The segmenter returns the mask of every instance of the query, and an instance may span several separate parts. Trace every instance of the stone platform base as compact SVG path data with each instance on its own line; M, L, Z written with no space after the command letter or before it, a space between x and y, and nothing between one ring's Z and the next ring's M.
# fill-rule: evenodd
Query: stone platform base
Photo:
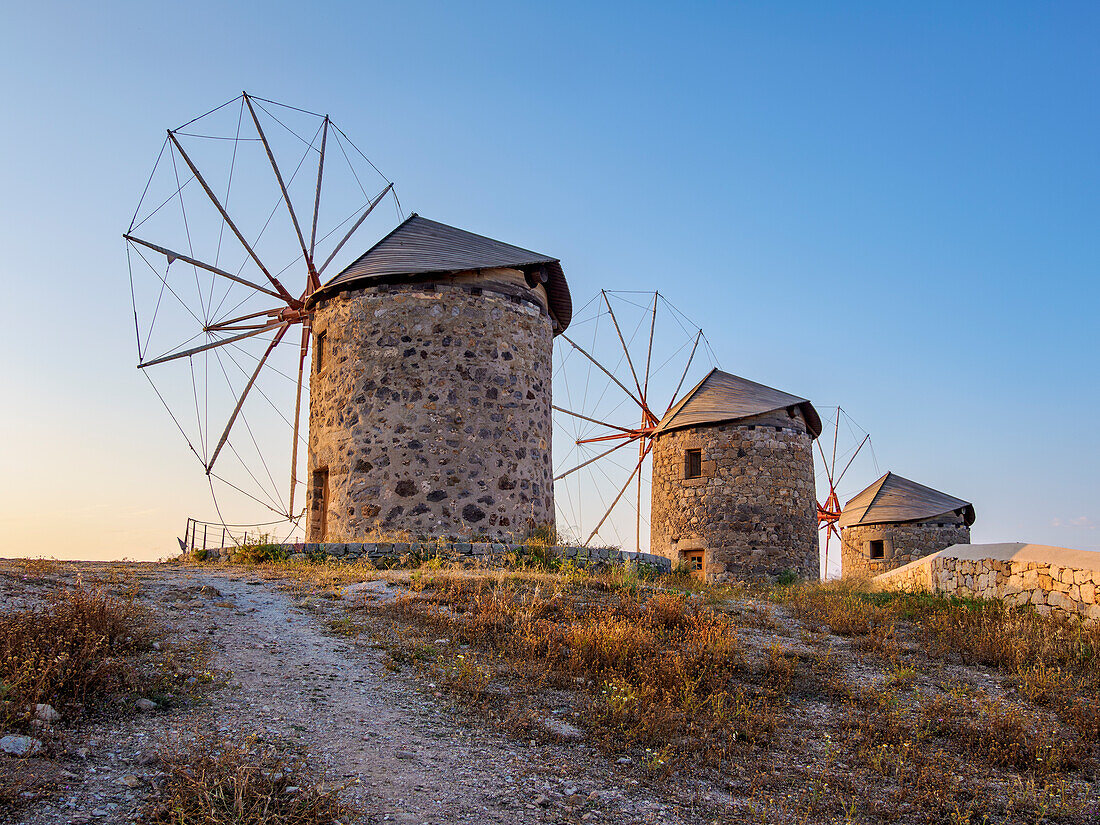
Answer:
M526 558L552 557L582 566L598 565L645 564L664 574L672 571L671 561L663 556L605 548L591 548L571 546L532 547L528 545L500 543L429 542L383 543L293 543L268 545L279 549L289 557L300 556L304 558L327 558L351 561L366 559L373 563L398 563L427 560L438 556L446 560L467 560L480 561L486 567L505 564ZM211 561L235 561L234 556L241 552L241 548L230 546L185 552L180 558L200 558Z

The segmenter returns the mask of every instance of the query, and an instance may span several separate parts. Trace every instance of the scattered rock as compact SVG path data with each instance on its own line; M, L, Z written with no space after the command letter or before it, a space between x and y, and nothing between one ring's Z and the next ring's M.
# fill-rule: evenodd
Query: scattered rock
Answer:
M55 723L61 720L62 716L59 712L50 705L40 703L35 706L35 717L39 720L51 724Z
M127 775L117 780L119 784L125 785L130 788L135 789L143 786L144 784L143 780L134 775Z
M142 752L137 760L138 765L147 766L157 764L160 762L160 755L154 750L150 749Z
M551 802L550 798L545 795L541 794L533 800L535 805L542 807L547 807Z
M584 731L577 727L567 722L557 719L544 719L540 720L543 727L551 733L563 740L570 741L577 741L584 738Z
M43 751L43 746L42 742L29 736L17 735L12 735L0 736L0 750L11 755L19 757L37 755Z
M149 712L157 710L159 706L156 702L144 697L142 697L136 700L135 705L140 712Z
M396 758L401 759L412 759L416 757L416 755L414 752L405 750L396 750L394 754Z

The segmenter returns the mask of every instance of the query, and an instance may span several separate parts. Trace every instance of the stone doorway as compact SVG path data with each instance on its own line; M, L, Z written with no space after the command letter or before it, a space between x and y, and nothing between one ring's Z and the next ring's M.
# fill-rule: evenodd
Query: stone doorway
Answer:
M327 525L327 515L329 496L329 474L327 468L313 471L310 495L311 503L309 541L314 542L322 542L326 539Z

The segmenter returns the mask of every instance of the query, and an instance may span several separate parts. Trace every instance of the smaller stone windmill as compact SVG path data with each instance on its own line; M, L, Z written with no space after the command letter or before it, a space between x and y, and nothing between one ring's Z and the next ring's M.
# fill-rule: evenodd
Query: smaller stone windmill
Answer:
M956 544L970 543L970 527L976 519L973 504L888 472L844 505L839 520L842 543L842 577L876 575Z
M696 574L714 580L761 578L789 571L814 580L820 576L812 442L822 433L821 419L809 400L715 369L673 406L655 428L653 462L651 552L690 566Z

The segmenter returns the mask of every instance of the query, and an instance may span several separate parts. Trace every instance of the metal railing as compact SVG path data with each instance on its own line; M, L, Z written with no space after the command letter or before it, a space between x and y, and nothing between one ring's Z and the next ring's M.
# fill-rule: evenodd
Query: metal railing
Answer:
M226 524L219 522L202 521L194 518L188 518L183 538L177 538L182 552L190 552L259 543L286 543L299 529L285 521L277 521L255 524Z

